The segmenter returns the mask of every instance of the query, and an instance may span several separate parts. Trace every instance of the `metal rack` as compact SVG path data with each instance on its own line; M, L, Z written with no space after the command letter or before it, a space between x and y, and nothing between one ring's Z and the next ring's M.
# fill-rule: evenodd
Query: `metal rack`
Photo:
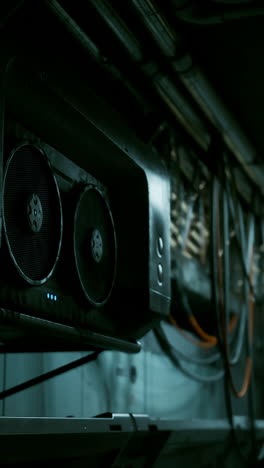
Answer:
M126 341L94 332L87 329L79 329L75 327L57 323L9 310L0 308L0 329L5 339L4 343L0 343L0 352L32 352L59 351L92 350L96 348L121 350L130 353L140 352L141 347L138 342ZM49 341L47 346L47 336Z
M143 467L168 468L178 466L191 466L195 459L195 466L218 466L216 462L224 461L226 466L234 462L235 449L230 443L230 426L225 420L203 420L183 421L152 419L146 415L122 414L105 414L94 418L0 418L1 466L45 466L82 467L86 466L99 467L103 466L116 468L127 467L139 468ZM247 454L247 448L249 427L245 417L235 417L235 424L241 446ZM256 421L258 442L262 442L264 438L264 421Z

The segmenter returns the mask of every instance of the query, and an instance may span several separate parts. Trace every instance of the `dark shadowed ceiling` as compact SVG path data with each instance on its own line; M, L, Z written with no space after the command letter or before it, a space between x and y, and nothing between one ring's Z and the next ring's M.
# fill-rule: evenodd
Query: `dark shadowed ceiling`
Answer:
M243 7L259 9L259 15L239 18L225 21L219 24L195 24L190 21L186 21L177 17L176 3L172 1L166 11L166 15L174 26L176 31L180 31L183 35L198 63L204 71L214 87L223 98L226 104L236 118L247 135L255 146L261 158L264 151L264 132L263 128L264 108L264 16L262 10L264 11L264 1L252 2L227 1L223 2L196 0L196 2L188 2L201 8L206 4L203 9L203 16L208 17L212 11L218 11L220 6L226 11L238 11ZM160 1L160 5L164 7L164 3Z

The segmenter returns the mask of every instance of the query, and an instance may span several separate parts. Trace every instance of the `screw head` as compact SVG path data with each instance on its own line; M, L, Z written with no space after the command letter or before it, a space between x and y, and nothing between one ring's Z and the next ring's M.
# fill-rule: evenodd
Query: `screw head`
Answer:
M42 205L40 199L37 194L33 193L29 197L27 201L27 216L28 224L32 232L39 232L42 226L43 220L43 212Z
M96 263L100 263L102 259L103 255L103 240L100 232L98 229L94 229L91 235L91 249L92 257L95 261Z

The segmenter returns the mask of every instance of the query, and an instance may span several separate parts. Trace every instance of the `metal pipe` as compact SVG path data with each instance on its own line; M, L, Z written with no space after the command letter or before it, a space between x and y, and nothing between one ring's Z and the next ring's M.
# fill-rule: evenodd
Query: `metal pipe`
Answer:
M151 80L152 85L166 106L185 129L199 145L202 149L206 150L210 143L210 135L202 118L194 109L188 98L183 96L178 90L174 83L159 69L154 65L150 63L143 63L141 70L148 79ZM107 2L103 1L99 2L91 0L93 6L120 41L131 59L140 65L143 59L140 43L135 36ZM100 52L86 34L59 3L55 0L46 1L46 5L77 41L91 54L98 60L100 57Z
M219 130L224 141L241 165L249 177L259 188L262 194L264 194L264 168L261 168L255 164L257 153L255 148L251 143L220 99L200 69L193 64L191 56L187 54L181 57L177 58L177 46L180 42L179 38L157 9L153 4L151 0L131 0L145 26L164 55L169 59L173 69L185 87L195 100L211 123Z

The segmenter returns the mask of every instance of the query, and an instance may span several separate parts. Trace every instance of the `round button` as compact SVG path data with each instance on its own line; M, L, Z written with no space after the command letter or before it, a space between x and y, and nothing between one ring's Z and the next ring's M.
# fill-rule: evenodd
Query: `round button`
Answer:
M157 252L159 257L162 257L164 250L164 245L163 238L160 236L158 236L157 243Z
M159 262L157 269L157 273L158 283L161 285L163 282L163 268L161 264Z

